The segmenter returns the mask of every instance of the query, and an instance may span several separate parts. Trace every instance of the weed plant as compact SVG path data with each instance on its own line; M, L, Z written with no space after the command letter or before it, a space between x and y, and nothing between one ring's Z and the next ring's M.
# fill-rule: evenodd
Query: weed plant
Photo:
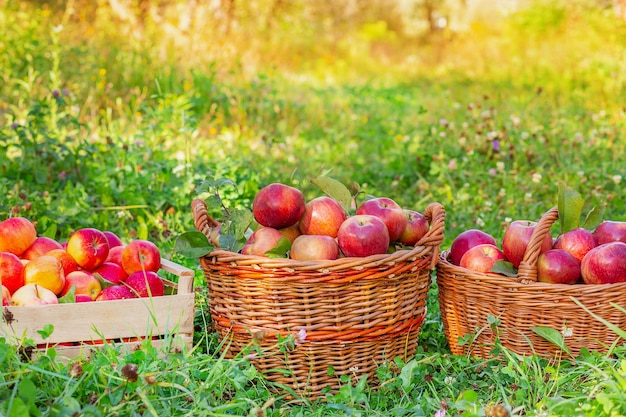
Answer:
M540 2L496 22L478 22L462 35L445 34L424 43L392 36L392 29L368 21L345 27L294 34L294 27L316 28L302 19L266 35L258 27L233 28L229 35L197 29L169 38L162 23L147 20L141 28L123 23L107 8L57 8L37 2L0 1L0 219L19 214L37 221L38 233L59 239L87 225L114 231L124 239L149 238L157 243L165 256L196 270L197 300L195 348L190 352L162 352L148 344L133 353L109 346L86 362L56 362L54 347L28 360L28 344L18 348L14 340L0 339L0 416L120 415L295 416L502 416L626 416L626 351L617 345L607 353L583 352L579 358L557 362L537 357L520 357L495 344L496 359L486 360L450 355L443 332L435 283L429 296L428 317L421 331L419 352L406 363L396 361L377 370L381 384L345 377L341 390L317 402L283 396L243 358L223 359L208 313L206 287L196 260L183 258L172 249L176 235L194 229L189 206L194 197L207 197L201 185L205 179L228 178L235 183L220 195L229 207L249 207L257 190L269 182L285 182L303 189L308 198L319 192L308 181L323 172L367 194L391 197L404 206L420 210L435 200L447 208L444 250L463 229L480 228L500 239L506 225L513 219L536 220L555 204L559 179L605 207L605 219L626 220L624 182L626 75L626 24L589 2ZM303 16L294 5L293 16Z

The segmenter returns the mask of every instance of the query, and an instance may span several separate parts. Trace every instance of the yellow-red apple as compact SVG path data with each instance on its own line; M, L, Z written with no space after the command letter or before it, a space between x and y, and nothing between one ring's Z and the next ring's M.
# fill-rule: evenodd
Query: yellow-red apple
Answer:
M304 234L297 237L292 244L290 252L290 258L303 261L312 260L331 260L338 259L340 255L340 250L335 238L327 235L312 235Z
M335 238L340 226L347 217L346 213L342 206L334 199L328 196L321 196L311 200L306 203L304 212L299 223L299 228L302 234L311 235L326 235Z
M83 270L79 270L70 273L66 276L64 288L61 293L61 296L66 295L73 286L75 289L75 295L82 294L89 296L94 301L102 290L101 282L90 272Z
M9 252L0 252L0 283L9 290L12 295L19 287L24 286L24 266L20 259L17 255Z
M54 304L58 304L58 299L55 293L48 289L38 284L26 284L13 293L11 297L11 305L16 306L33 306Z
M505 260L505 254L497 246L490 244L480 244L469 248L461 258L459 266L476 272L489 273L498 260Z
M103 232L94 228L85 228L75 231L69 238L66 250L75 260L81 268L88 270L92 270L98 267L106 260L109 251L109 247L107 239Z
M116 246L112 248L110 248L109 253L105 262L109 262L117 264L121 266L122 266L122 258L123 250L125 246L123 245L121 246Z
M155 272L159 270L161 262L161 256L158 248L153 242L146 240L138 239L132 241L125 246L122 252L122 266L128 275L138 271L151 271Z
M79 270L79 266L69 253L67 253L65 249L55 249L45 253L45 255L55 257L62 264L63 270L66 276L70 273L74 271Z
M247 240L241 251L242 254L247 255L265 256L265 253L276 247L281 238L283 238L283 234L275 228L267 227L260 227L255 231L254 231Z
M388 229L383 221L378 217L371 215L355 215L347 218L340 227L337 237L337 241L341 250L346 257L363 257L376 254L383 254L387 252L390 242ZM406 222L404 213L402 214Z
M293 225L299 221L303 214L305 209L305 197L301 191L293 187L279 183L272 183L262 188L255 196L252 203L252 209L255 219L260 225L277 229L288 227Z
M301 233L299 227L299 223L297 223L293 225L285 228L279 229L280 233L287 239L292 243L297 237L301 235Z
M62 249L62 245L54 239L47 237L43 236L39 236L24 252L21 257L25 259L31 260L44 254L55 249Z
M65 276L62 265L56 258L52 256L43 255L29 261L24 268L24 280L25 284L36 284L49 290L55 294L60 294L64 287L65 283Z
M0 252L9 252L19 256L34 242L37 237L36 229L31 221L23 217L13 217L0 222Z

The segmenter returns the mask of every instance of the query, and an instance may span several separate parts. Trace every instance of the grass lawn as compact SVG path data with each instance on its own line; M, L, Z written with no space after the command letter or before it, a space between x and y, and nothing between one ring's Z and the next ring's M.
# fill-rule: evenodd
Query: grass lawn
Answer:
M234 183L220 188L220 196L227 207L248 209L258 189L274 181L301 188L309 199L321 193L309 180L324 173L365 194L391 197L402 206L421 211L431 202L442 203L446 211L444 250L464 230L477 227L501 241L505 227L515 219L537 220L557 202L557 184L562 180L604 211L604 218L626 222L625 167L626 141L626 22L586 3L541 2L490 25L476 24L460 37L446 33L419 42L394 38L392 29L361 22L339 36L337 31L293 33L303 22L282 25L265 39L236 26L230 34L192 30L168 39L168 21L131 27L105 7L67 9L0 0L0 220L16 214L36 220L38 233L63 241L73 231L86 226L113 231L125 240L140 238L155 241L164 256L194 270L197 290L195 349L189 352L163 354L149 344L133 353L111 346L86 361L68 364L56 362L54 349L30 362L12 340L0 340L0 415L15 416L344 416L615 416L626 415L626 348L616 344L608 353L586 352L576 359L559 362L537 357L521 357L496 345L500 358L486 360L450 354L440 317L436 283L429 292L428 311L415 358L378 371L381 385L345 377L341 391L314 402L278 394L245 358L223 359L208 311L206 285L197 260L176 252L175 238L194 227L189 203L196 197L209 199L209 182L226 178Z

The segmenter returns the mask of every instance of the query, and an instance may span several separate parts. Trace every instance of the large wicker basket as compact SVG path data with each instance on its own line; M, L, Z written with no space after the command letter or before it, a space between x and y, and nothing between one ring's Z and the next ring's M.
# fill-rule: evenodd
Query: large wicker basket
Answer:
M211 317L224 344L225 356L232 357L251 348L253 364L272 382L286 386L302 397L316 398L327 391L337 391L341 375L349 375L356 379L368 374L371 381L378 366L399 356L406 359L415 353L420 328L426 313L426 300L443 236L445 211L442 205L432 202L423 213L430 223L430 230L412 249L361 258L343 258L331 261L301 261L244 255L224 250L216 250L201 258L200 262L208 285ZM191 204L197 230L207 235L214 222L208 214L204 201L197 199ZM294 335L296 343L289 349L278 349L278 338Z
M626 283L598 285L576 284L572 285L537 282L537 264L542 242L552 225L558 218L558 209L555 207L545 213L538 222L518 272L518 277L508 277L500 275L477 273L452 264L448 259L449 251L443 251L439 257L436 276L439 289L439 300L446 338L454 354L470 354L484 358L490 358L497 337L503 346L521 355L537 354L541 356L554 358L564 354L556 344L539 335L533 328L538 327L549 327L562 333L566 347L575 357L583 347L593 350L605 351L619 338L611 329L588 313L573 300L578 301L592 312L621 328L626 330L626 315L610 304L626 305ZM489 322L489 316L499 319L497 323Z

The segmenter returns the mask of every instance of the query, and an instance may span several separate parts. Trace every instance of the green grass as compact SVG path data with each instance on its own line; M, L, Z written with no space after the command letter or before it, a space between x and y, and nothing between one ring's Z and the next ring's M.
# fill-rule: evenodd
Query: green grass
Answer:
M538 358L520 358L503 349L504 360L481 360L451 355L444 338L435 285L429 296L429 314L420 334L419 352L408 363L379 369L380 386L346 379L340 392L316 403L277 395L244 358L225 360L219 355L219 342L211 327L203 279L197 262L174 252L175 237L194 228L189 205L194 197L207 197L201 182L213 178L230 178L237 186L222 189L222 198L229 207L249 207L257 190L269 182L284 182L301 188L309 198L320 194L308 179L327 172L351 187L373 195L390 196L403 206L421 210L436 200L447 210L444 250L463 229L480 228L500 239L507 223L514 219L536 220L556 203L558 180L562 180L605 209L606 219L626 220L624 182L626 75L626 25L582 2L568 8L545 3L492 25L477 24L464 36L431 43L390 37L361 21L338 42L332 29L319 39L309 32L294 34L294 23L266 38L252 23L227 37L215 33L213 39L191 34L196 50L176 47L155 22L147 21L142 37L133 37L106 7L96 15L81 7L74 16L28 3L0 2L0 218L18 214L36 220L38 232L61 240L80 227L93 226L114 231L124 239L149 238L159 245L163 255L194 269L198 291L195 351L163 354L150 346L133 353L110 347L81 365L65 365L54 360L55 350L28 362L10 340L0 340L0 416L66 415L421 416L447 409L447 415L484 416L498 403L515 415L590 416L626 414L625 378L626 353L621 345L608 354L586 353L574 361L557 363ZM384 66L374 46L388 50ZM247 45L251 32L261 41Z

